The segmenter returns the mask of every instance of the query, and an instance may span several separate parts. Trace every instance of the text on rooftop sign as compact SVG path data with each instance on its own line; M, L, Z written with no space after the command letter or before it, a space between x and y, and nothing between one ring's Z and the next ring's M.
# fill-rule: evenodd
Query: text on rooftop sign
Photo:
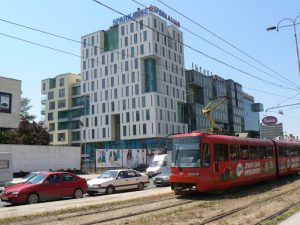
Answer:
M155 6L150 5L150 7L148 8L143 9L118 18L113 20L113 25L116 25L124 23L128 21L133 20L139 17L149 14L149 12L151 12L155 13L160 16L164 18L178 27L180 27L180 25L179 21L178 21L173 18L157 7Z

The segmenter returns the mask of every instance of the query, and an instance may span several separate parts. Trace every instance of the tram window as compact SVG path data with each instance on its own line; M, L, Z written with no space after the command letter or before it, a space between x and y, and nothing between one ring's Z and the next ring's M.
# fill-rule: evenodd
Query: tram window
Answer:
M259 159L263 159L268 157L267 156L266 146L259 146L258 149L258 155Z
M285 156L285 148L283 147L279 147L279 156L280 158L284 158Z
M203 143L203 159L202 157L203 161L203 165L201 166L205 167L209 167L210 165L210 153L209 144L205 143L204 145Z
M289 148L287 147L285 147L285 152L284 150L285 156L286 157L290 155L290 153Z
M257 146L250 146L250 159L257 159L258 158L257 151Z
M273 147L269 146L266 147L267 153L267 158L273 158Z
M242 157L243 160L248 160L249 158L249 152L248 145L241 145L241 149Z
M214 147L214 160L217 161L224 161L228 160L228 145L226 144L215 144Z
M230 158L232 161L239 160L240 158L239 149L239 145L235 144L231 144L233 145L230 145Z

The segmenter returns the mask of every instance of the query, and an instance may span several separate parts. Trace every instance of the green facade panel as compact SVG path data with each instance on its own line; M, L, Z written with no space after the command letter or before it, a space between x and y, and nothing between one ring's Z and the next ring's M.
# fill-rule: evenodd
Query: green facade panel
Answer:
M146 59L144 60L145 78L145 91L148 92L155 92L157 91L156 76L156 63L155 59L149 58L151 59Z
M109 30L105 31L104 36L104 51L112 51L119 48L119 33L118 26L114 26L116 27L111 27Z

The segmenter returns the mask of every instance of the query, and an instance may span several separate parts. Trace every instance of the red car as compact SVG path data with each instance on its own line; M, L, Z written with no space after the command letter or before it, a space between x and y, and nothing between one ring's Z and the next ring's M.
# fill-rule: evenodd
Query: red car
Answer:
M0 195L1 201L10 203L15 204L33 204L42 201L57 199L65 197L82 198L83 194L87 192L87 184L86 179L80 177L74 174L67 172L40 172L36 175L23 184L19 184L11 187L5 188Z

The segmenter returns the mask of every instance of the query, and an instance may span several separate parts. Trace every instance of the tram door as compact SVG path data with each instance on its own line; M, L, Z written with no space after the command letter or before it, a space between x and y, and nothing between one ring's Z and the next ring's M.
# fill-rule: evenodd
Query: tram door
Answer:
M214 160L213 171L215 176L214 176L217 182L220 181L225 181L229 180L230 176L230 166L228 154L228 145L226 144L214 144Z

